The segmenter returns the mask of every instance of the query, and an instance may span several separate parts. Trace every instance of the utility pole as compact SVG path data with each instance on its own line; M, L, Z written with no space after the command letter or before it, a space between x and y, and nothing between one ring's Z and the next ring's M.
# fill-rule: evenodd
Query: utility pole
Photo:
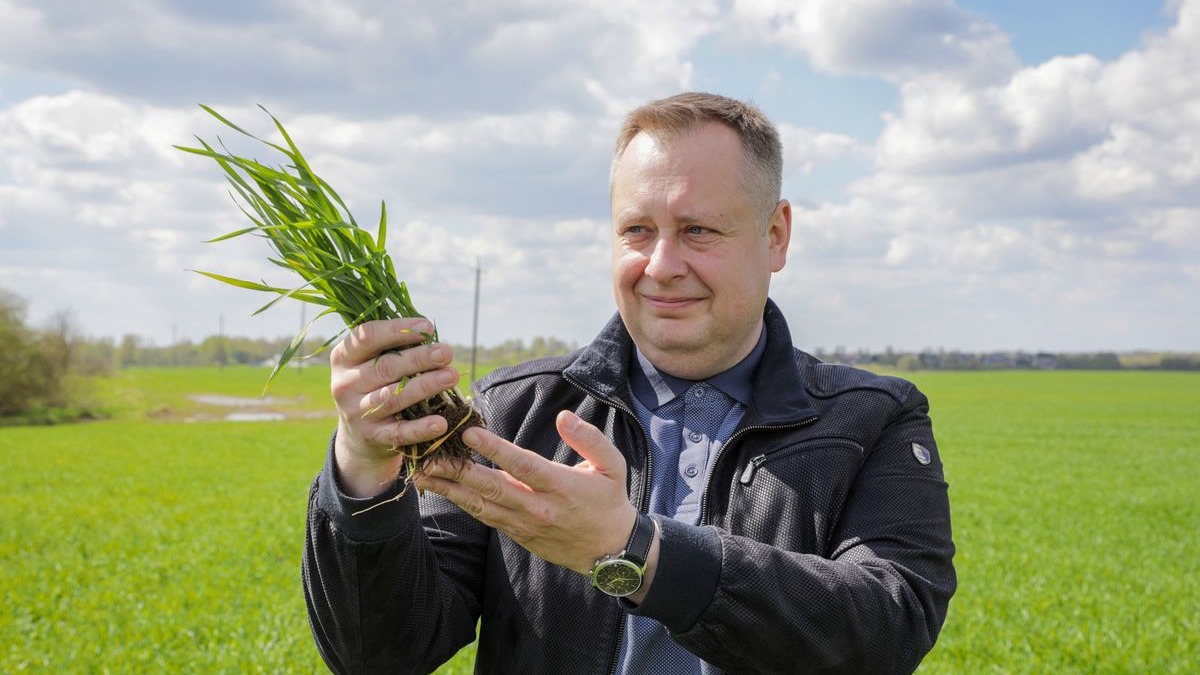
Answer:
M472 350L470 376L470 382L473 383L476 379L477 347L477 337L479 317L480 292L481 274L481 263L479 258L477 257L475 269L474 308L474 314L472 338Z
M225 352L224 329L224 319L223 314L219 314L218 347L218 356L219 372L223 373L226 357Z
M297 374L301 374L303 369L304 355L303 350L304 352L303 344L301 344L300 349L301 354L299 359L296 359L296 368ZM306 319L306 304L302 301L300 304L301 311L300 326L300 331L303 332Z

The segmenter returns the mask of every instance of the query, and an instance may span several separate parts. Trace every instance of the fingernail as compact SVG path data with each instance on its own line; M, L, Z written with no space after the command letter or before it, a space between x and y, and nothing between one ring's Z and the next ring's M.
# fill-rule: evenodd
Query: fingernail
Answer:
M464 443L468 446L473 448L477 447L480 439L478 433L469 429L464 431L461 437Z
M577 415L569 411L564 411L563 422L565 428L569 431L574 431L579 427L580 419Z
M450 372L442 372L437 375L437 381L439 385L444 386L448 386L454 384L454 373Z
M439 345L433 347L430 353L430 358L433 363L438 364L443 364L447 362L447 348L439 344Z

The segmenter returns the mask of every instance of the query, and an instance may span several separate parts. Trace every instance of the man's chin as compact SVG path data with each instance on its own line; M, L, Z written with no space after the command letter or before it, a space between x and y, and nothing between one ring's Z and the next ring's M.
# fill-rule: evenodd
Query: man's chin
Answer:
M644 331L641 339L635 340L640 348L649 355L654 354L662 356L675 356L682 357L703 349L707 342L698 328L690 322L682 321L657 321L651 330Z

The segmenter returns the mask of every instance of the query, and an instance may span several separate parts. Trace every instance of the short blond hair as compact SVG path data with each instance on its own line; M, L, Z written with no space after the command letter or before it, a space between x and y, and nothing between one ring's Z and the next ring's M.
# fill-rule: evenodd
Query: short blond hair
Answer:
M702 92L687 92L646 103L627 114L617 138L610 173L610 187L616 167L632 139L642 131L660 139L670 139L682 136L709 122L721 123L734 131L741 141L745 162L742 181L751 201L762 212L764 220L770 217L781 197L782 171L782 144L776 126L755 106L720 95Z

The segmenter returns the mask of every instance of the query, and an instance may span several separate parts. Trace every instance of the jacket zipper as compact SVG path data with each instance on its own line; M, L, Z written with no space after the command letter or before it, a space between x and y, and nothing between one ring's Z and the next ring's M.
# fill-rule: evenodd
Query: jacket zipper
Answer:
M699 519L699 524L708 524L709 498L712 479L716 474L716 468L728 449L734 445L740 438L752 431L797 429L809 425L818 419L817 414L794 423L781 425L758 425L745 427L737 431L719 449L711 464L712 468L709 472L704 488Z
M752 482L754 475L761 466L769 461L803 450L803 447L790 450L771 453L765 453L757 455L750 460L739 478L739 482L743 485L748 485ZM848 439L837 439L831 438L820 444L824 447L832 446L852 448L861 454L864 450L862 444Z
M649 436L637 417L636 413L622 401L602 395L569 378L564 378L571 384L585 393L628 415L643 436L643 447L645 455L645 466L637 508L640 513L646 513L648 508L649 482L653 470ZM627 613L617 604L618 616L617 629L610 654L610 664L609 675L616 675L619 661L619 652L624 629L625 618Z
M649 480L652 475L652 454L649 450L651 444L647 432L638 419L635 412L622 401L602 395L569 378L564 378L578 389L627 414L642 434L645 452L646 466L643 476L638 511L644 513L648 508ZM800 428L816 421L819 416L813 415L795 423L780 425L759 425L746 427L735 432L730 438L718 451L712 462L714 469L724 453L736 441L749 432L763 430L782 430ZM618 628L610 655L609 675L616 675L621 641L624 630L625 611L619 608ZM707 519L709 489L715 471L711 471L705 485L701 506L700 523L706 523Z

